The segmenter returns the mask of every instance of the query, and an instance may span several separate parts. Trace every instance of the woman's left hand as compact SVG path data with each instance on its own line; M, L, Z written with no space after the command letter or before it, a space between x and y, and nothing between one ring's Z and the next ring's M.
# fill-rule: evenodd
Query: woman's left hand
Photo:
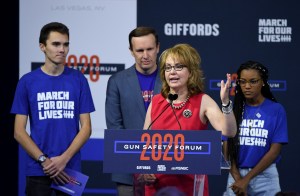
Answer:
M227 72L227 79L226 84L223 79L221 82L221 86L220 95L222 103L222 104L227 105L229 102L229 90L231 86L231 74L228 74Z

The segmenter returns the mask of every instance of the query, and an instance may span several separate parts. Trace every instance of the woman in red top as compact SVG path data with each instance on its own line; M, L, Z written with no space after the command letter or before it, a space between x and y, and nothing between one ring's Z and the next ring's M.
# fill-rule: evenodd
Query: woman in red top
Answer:
M213 99L208 95L204 93L204 81L203 72L200 67L201 59L196 49L187 44L178 44L173 47L168 49L163 52L160 58L160 75L162 82L162 87L161 94L154 96L148 109L144 125L144 129L171 130L206 130L209 122L217 130L222 131L222 134L229 137L235 136L237 130L234 116L232 110L232 103L229 99L229 89L231 82L231 77L228 73L226 84L222 79L220 93L222 104L222 111ZM184 193L188 196L192 196L194 187L194 175L178 174L141 174L139 178L146 182L146 196L152 196L161 188L169 186L174 186ZM208 184L207 177L205 174L205 182L203 195L208 195ZM171 107L166 107L171 103L177 117L176 119ZM169 99L173 99L172 103ZM177 97L172 97L173 94Z

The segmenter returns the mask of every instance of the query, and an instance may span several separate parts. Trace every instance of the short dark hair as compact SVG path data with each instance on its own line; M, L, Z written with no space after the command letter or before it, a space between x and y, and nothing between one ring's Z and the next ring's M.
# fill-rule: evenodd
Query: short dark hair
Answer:
M155 30L154 28L150 27L138 27L134 29L130 32L129 37L129 47L131 51L132 49L132 43L131 41L133 37L139 37L147 35L152 34L155 36L156 45L160 44L159 43L158 35Z
M40 32L39 43L41 43L45 45L50 33L53 32L58 32L62 34L66 34L68 37L69 39L69 30L67 26L61 23L57 22L52 22L43 26Z

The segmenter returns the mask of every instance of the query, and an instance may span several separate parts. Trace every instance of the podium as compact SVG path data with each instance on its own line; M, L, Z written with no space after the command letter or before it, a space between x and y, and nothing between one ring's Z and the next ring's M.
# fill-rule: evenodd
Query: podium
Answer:
M126 129L118 130L110 130L106 129L104 135L104 149L103 172L106 173L123 173L158 174L195 174L195 195L201 195L201 187L204 181L203 174L212 175L221 175L221 169L227 169L231 166L225 161L222 151L221 132L213 130L130 130ZM196 192L200 189L199 194Z

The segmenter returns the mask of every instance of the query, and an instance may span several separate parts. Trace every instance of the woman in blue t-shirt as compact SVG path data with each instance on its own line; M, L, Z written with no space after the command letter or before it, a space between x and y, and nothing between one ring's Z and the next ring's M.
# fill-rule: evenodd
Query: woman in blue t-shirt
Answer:
M286 114L282 105L278 103L271 92L268 82L268 69L259 62L252 61L248 61L240 65L237 74L236 91L233 110L236 118L239 129L235 137L231 138L224 142L224 149L226 149L228 159L232 162L227 184L227 189L224 195L274 195L278 192L281 191L276 163L280 160L280 152L283 144L288 143L287 125Z

